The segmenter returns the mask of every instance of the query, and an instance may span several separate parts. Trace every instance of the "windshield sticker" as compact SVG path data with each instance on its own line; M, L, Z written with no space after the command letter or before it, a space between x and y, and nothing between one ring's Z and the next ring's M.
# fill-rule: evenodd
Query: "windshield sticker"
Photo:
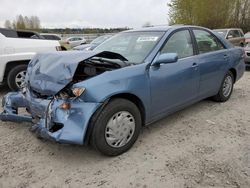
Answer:
M137 40L137 42L150 42L157 41L158 37L154 37L150 36L152 37L139 37Z

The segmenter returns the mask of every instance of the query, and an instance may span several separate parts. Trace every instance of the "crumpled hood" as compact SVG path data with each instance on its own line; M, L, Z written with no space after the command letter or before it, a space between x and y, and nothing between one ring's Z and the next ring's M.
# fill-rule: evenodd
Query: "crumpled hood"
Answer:
M66 51L62 52L45 53L37 54L30 62L28 66L26 79L26 83L35 91L43 95L54 95L62 89L68 84L72 81L74 75L76 70L79 63L95 56L98 57L106 57L112 59L117 59L126 60L124 57L118 54L110 52L76 51Z

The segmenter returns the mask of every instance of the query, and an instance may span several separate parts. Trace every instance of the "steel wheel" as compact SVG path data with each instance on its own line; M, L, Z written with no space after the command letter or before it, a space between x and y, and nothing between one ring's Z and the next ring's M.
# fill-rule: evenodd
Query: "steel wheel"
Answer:
M121 111L116 113L111 117L106 126L105 135L106 142L111 146L117 148L121 147L127 144L131 139L134 133L135 129L135 119L132 114L126 111Z
M26 71L22 71L18 73L15 78L15 82L18 87L18 88L22 88L23 84L24 86L25 79Z
M223 87L222 92L225 97L228 97L230 94L232 89L233 83L232 77L228 75L225 79L223 85Z

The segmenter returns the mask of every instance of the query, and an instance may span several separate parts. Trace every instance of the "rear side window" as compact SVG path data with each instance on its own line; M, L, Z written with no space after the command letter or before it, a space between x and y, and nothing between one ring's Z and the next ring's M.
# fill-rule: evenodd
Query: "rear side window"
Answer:
M215 51L222 50L220 49L225 49L225 48L217 38L213 35L206 31L202 30L193 30L198 47L199 53L201 54L210 52Z
M193 46L190 34L188 30L181 30L183 31L178 31L172 35L164 46L161 51L161 53L177 53L179 59L192 56L194 55Z

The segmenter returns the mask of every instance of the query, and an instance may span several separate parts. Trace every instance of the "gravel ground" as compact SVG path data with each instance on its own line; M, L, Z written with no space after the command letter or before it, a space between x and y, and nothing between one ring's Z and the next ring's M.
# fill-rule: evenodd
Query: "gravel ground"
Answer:
M250 100L249 96L250 90L250 72L246 72L244 76L235 86L234 92L230 100L225 103L217 103L207 100L202 101L170 116L148 127L143 128L139 139L131 150L120 156L111 158L103 156L91 149L86 147L70 145L62 145L48 141L38 139L28 131L30 124L24 123L0 122L0 188L5 187L123 187L141 187L145 188L156 187L241 187L250 188ZM8 89L0 88L0 96L6 93Z

